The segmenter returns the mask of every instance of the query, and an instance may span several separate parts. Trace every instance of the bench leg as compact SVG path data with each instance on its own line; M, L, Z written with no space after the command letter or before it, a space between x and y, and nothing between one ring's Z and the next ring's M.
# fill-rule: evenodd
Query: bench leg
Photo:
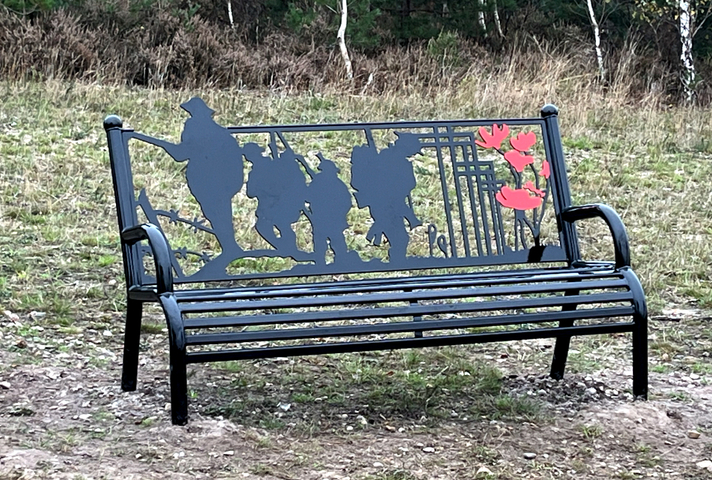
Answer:
M550 377L559 380L563 379L567 360L571 337L571 335L566 335L557 337L555 345L550 374ZM574 322L573 320L564 320L559 322L559 327L569 327L573 326ZM562 311L571 311L576 309L577 305L567 305L562 307ZM570 290L565 292L565 296L576 295L580 294L578 290L574 291Z
M166 316L168 327L170 348L169 352L170 372L171 406L172 424L177 425L185 425L188 420L186 353L185 333L182 316L175 297L170 293L160 295L159 300Z
M121 387L123 391L135 391L137 383L137 374L139 355L140 334L142 318L142 312L143 302L132 300L128 300L127 307L124 344L123 363Z
M648 313L643 289L637 277L630 268L624 268L620 270L627 279L633 298L632 304L635 312L633 316L634 325L632 335L633 373L633 394L635 398L647 399L648 393Z
M550 374L550 377L557 380L563 379L567 360L571 337L570 335L557 337L554 349ZM569 327L573 326L573 320L566 320L559 322L559 327Z
M632 336L633 362L633 395L637 398L647 399L648 395L648 347L647 343L648 337L647 312L644 306L643 311L634 316L635 325Z
M173 425L184 425L188 422L187 399L187 377L185 357L185 351L180 352L171 347L170 356L170 376L171 398L171 413Z

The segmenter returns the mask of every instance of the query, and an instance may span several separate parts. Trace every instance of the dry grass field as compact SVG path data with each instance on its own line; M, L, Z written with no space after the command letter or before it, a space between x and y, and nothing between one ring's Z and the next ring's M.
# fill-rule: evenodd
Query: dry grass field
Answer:
M585 77L569 76L565 60L543 63L536 77L518 72L516 63L484 77L471 76L449 89L361 95L340 91L316 93L257 92L236 90L162 91L51 81L36 83L0 82L0 458L0 478L134 479L145 478L325 479L370 480L556 478L712 478L712 287L712 117L708 109L665 106L654 94L632 100L621 81L604 92ZM144 329L138 391L120 392L124 286L103 119L112 112L140 131L177 138L185 118L176 105L197 93L218 111L215 119L223 125L535 116L546 102L558 105L574 203L603 202L613 206L622 216L631 239L634 266L645 287L651 307L650 338L651 393L649 402L632 401L629 338L610 336L574 339L567 377L558 383L546 377L553 341L544 340L437 349L223 363L189 368L192 419L187 427L171 427L168 411L167 341L161 314L150 311ZM586 256L602 258L612 251L603 227L593 220L579 229Z

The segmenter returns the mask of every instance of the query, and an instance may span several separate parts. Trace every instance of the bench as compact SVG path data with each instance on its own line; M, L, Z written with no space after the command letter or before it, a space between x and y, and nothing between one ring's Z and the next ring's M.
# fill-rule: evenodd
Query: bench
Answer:
M186 365L205 362L438 346L555 337L550 376L563 378L571 336L632 332L633 395L647 398L647 312L643 289L631 267L629 243L623 223L613 209L601 204L572 206L555 106L545 105L539 118L345 124L223 127L213 119L214 111L196 96L180 106L187 112L180 141L160 139L126 128L115 114L105 118L127 289L127 306L121 387L125 392L136 389L143 304L156 301L163 310L168 328L172 423L185 424L188 418ZM602 219L610 231L615 257L610 261L587 261L582 258L575 223L590 218Z

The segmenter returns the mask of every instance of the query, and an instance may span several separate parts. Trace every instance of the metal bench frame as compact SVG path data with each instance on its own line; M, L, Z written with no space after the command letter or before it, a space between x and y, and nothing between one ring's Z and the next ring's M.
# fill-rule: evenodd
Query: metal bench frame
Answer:
M105 118L127 287L127 306L122 381L123 391L136 390L143 303L156 302L162 307L169 330L172 423L185 424L188 419L186 366L190 363L478 343L539 338L556 338L550 376L562 379L572 336L632 331L633 395L647 399L647 310L642 286L631 268L628 238L622 221L610 206L599 204L572 207L555 106L545 105L540 119L470 120L458 122L407 122L363 124L221 127L212 120L212 112L200 99L192 99L181 106L191 114L178 145L125 129L119 116ZM314 253L294 248L285 227L271 226L275 214L264 209L256 217L269 227L259 232L273 248L249 251L236 244L232 225L218 222L218 209L243 186L243 166L233 164L236 157L253 163L246 194L263 201L267 194L257 194L258 168L299 168L316 192L317 176L329 198L346 198L334 164L319 152L319 173L287 144L284 136L306 132L348 131L365 132L366 144L352 149L351 192L356 191L357 207L369 207L375 225L367 235L373 244L389 248L389 261L366 261L345 249L334 219L338 209L319 197L297 200L298 211L309 218L314 235ZM437 153L444 192L446 176L470 175L468 182L477 182L491 165L478 158L478 147L503 154L504 125L540 128L545 162L539 170L530 165L533 136L527 132L512 138L509 170L516 177L519 197L537 207L518 205L505 198L506 186L496 178L469 185L469 193L458 190L461 227L484 230L472 246L467 234L457 237L458 222L449 216L458 200L445 198L448 218L440 224L447 233L438 236L435 224L427 225L430 257L406 256L409 229L420 228L409 186L413 155L426 147ZM220 256L204 256L205 267L191 276L182 271L176 260L186 253L172 248L157 215L176 217L177 213L153 210L143 191L137 195L133 182L129 140L155 144L177 161L191 161L185 176L209 223L195 221L191 226L215 236L221 247ZM602 219L610 230L616 255L612 262L586 262L581 257L575 222L596 217ZM299 267L270 273L231 275L225 269L230 262L250 257L291 258ZM387 168L378 175L390 175L395 197L368 191L368 183L358 183L364 165ZM540 245L536 220L550 199L558 230L559 246ZM501 215L508 206L515 212L515 228L536 233L533 244L525 245L524 233L514 232L517 247L505 246ZM271 154L252 143L231 143L227 135L269 134ZM198 171L198 157L222 168L232 168L226 180ZM395 130L398 140L378 150L372 134ZM255 286L241 280L279 280L297 276L302 282ZM462 197L486 220L465 220ZM452 172L442 167L447 160L479 169L477 179L453 162ZM520 177L528 172L539 175L525 192ZM213 182L230 192L221 197L204 186ZM197 132L206 137L202 148L190 147ZM513 265L510 270L486 271L480 266ZM143 262L146 255L152 256L155 271L148 273ZM324 276L352 275L350 280L324 281ZM322 249L334 251L334 261L326 264ZM376 202L392 202L399 198L396 207L384 208ZM359 276L376 272L392 272L379 278ZM150 221L140 223L136 211L142 210ZM231 279L236 286L227 287L213 283ZM292 192L308 192L299 181ZM525 220L526 211L534 211L534 222ZM360 147L367 156L361 161L356 152ZM232 315L199 316L218 312ZM473 137L478 126L481 139ZM444 161L440 151L450 152Z

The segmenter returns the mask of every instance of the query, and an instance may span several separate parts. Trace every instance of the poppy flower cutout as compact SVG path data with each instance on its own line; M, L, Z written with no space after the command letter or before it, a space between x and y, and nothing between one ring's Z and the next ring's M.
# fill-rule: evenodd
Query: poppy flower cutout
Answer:
M517 172L522 172L526 166L532 164L534 161L534 157L520 152L515 150L510 150L504 154L504 158L514 167Z
M539 175L547 179L550 177L550 167L549 163L545 158L542 163L541 169L539 173Z
M546 192L536 187L532 181L527 181L523 186L523 188L540 197L544 197L546 194Z
M475 143L482 148L492 148L499 149L503 140L509 135L509 128L505 123L500 127L495 123L492 127L492 133L488 132L485 127L480 127L478 131L483 141L475 140Z
M495 196L496 200L505 207L517 210L530 210L538 207L543 203L543 199L539 196L535 194L534 196L530 195L530 190L525 188L519 189L512 189L505 185L500 190Z
M512 147L520 152L525 152L529 150L536 142L536 136L534 132L530 132L526 133L519 133L517 136L510 139L510 143Z

